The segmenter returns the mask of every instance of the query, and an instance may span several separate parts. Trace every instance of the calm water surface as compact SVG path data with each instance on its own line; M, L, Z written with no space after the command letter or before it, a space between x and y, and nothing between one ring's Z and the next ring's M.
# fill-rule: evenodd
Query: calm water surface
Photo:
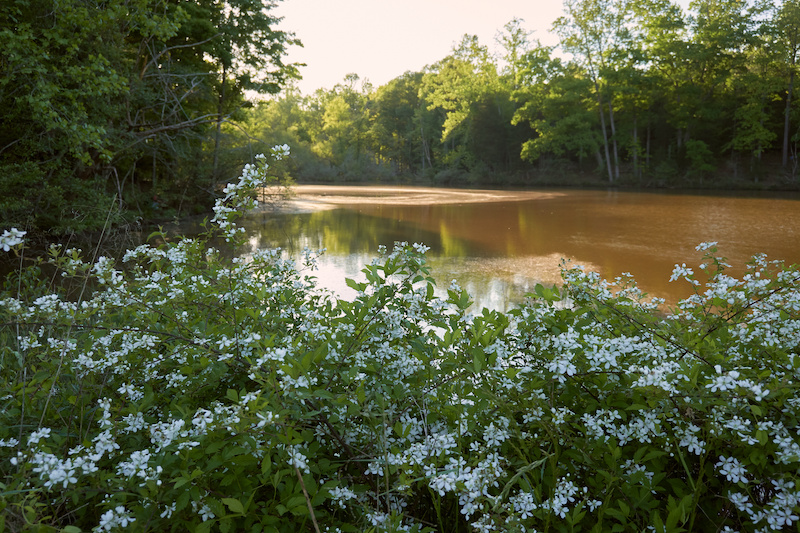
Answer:
M446 288L453 278L469 291L478 305L504 310L510 308L538 283L552 284L559 281L559 263L563 257L611 279L625 272L632 273L647 293L673 302L690 294L687 283L667 282L676 262L696 267L702 255L694 249L700 242L719 241L720 254L727 257L734 273L742 274L744 263L753 255L762 252L791 264L800 262L800 196L796 194L746 195L716 195L573 190L513 193L514 197L480 201L446 197L454 191L442 189L434 201L420 197L420 205L414 205L414 188L406 188L413 196L400 201L377 186L364 193L360 187L357 200L325 201L354 194L347 187L327 188L325 195L312 197L310 212L287 214L256 213L245 219L251 248L281 247L298 256L302 248L327 248L317 273L322 285L348 297L344 277L363 279L360 269L374 257L380 244L390 248L395 241L421 242L432 248L429 253L432 272L440 287ZM305 198L302 186L298 196Z

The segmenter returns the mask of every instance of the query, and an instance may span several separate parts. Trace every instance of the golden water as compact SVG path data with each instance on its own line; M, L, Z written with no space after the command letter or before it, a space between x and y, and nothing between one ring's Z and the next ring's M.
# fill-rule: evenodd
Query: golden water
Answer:
M280 246L296 254L306 246L313 249L326 247L317 275L321 284L346 295L345 277L359 277L359 270L374 257L380 244L390 248L395 241L421 242L430 247L429 257L437 283L445 289L453 278L470 291L479 306L507 309L540 282L551 284L559 281L559 262L564 258L583 265L609 279L629 271L648 294L673 302L690 294L688 284L668 281L676 262L697 268L702 254L694 249L700 242L719 241L719 254L727 257L734 274L741 275L745 261L758 252L791 264L800 262L800 197L796 194L703 194L562 190L514 192L489 192L443 189L344 187L300 188L296 205L308 212L251 215L246 222L252 248Z

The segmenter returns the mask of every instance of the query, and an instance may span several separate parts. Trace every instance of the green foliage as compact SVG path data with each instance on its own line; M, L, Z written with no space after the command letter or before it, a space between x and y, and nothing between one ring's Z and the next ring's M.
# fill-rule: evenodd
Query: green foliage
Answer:
M31 227L49 227L54 234L69 234L103 227L107 222L118 222L122 219L117 199L105 192L102 181L97 177L90 176L80 177L74 176L68 169L58 168L57 164L38 165L32 162L1 166L0 171L4 173L5 179L0 180L5 190L15 192L2 195L0 202L0 217L8 226Z
M286 45L295 42L291 34L274 29L278 21L268 15L273 4L247 0L178 2L171 0L111 0L98 4L87 0L14 0L0 4L0 115L6 127L0 133L0 193L3 225L24 224L28 229L55 234L101 229L110 214L164 216L167 212L154 213L150 206L152 201L179 212L191 204L210 207L216 192L207 160L202 151L212 132L210 126L227 118L242 105L242 90L249 88L275 92L296 70L281 61ZM95 212L113 204L120 206L117 211ZM219 72L219 84L213 78Z
M713 163L714 159L713 154L706 143L700 140L690 139L686 144L686 156L690 163L690 172L700 177L701 183L703 176L716 169L716 167Z
M551 183L574 171L592 171L592 176L630 184L701 185L729 152L731 162L748 155L751 164L732 178L765 176L774 185L786 185L776 162L779 143L785 170L797 139L796 65L798 44L798 2L695 1L686 9L667 0L570 0L554 28L562 40L551 48L531 39L520 19L509 21L498 36L499 55L468 34L441 60L376 89L353 73L335 87L302 97L293 89L250 110L245 90L274 94L298 75L297 66L283 62L287 47L297 43L293 35L278 29L273 3L260 0L108 0L100 9L90 0L13 0L0 4L0 114L6 127L0 133L0 213L4 226L19 225L56 235L137 219L164 219L207 210L219 194L219 184L231 178L254 153L274 144L293 144L293 174L302 181L349 181L422 180L443 183L522 183L538 176ZM555 58L557 49L572 55L570 60Z
M507 314L484 309L469 315L470 295L453 283L444 298L435 297L423 246L400 243L364 268L365 281L347 281L357 296L349 302L315 288L312 252L300 268L272 249L233 259L209 246L208 238L219 233L235 243L243 239L235 221L271 168L260 157L218 203L209 236L129 250L119 266L106 257L84 262L79 251L52 247L49 261L81 290L71 295L36 281L38 272L25 270L0 293L0 366L3 378L0 415L0 507L6 531L465 531L739 531L786 530L798 524L799 406L800 271L756 256L742 280L729 277L713 243L702 244L704 288L687 265L676 266L672 279L695 287L695 294L667 313L626 278L608 283L578 268L563 268L564 287L537 287L526 304ZM0 235L0 248L20 252L21 231Z
M788 185L777 166L778 139L783 138L783 167L789 169L789 154L796 139L797 102L795 77L798 46L797 2L696 1L687 8L668 0L570 0L553 28L560 38L558 46L545 46L531 38L521 19L512 20L499 31L495 53L473 36L465 35L447 56L417 72L403 74L382 87L354 90L355 74L334 87L302 98L293 91L260 107L281 110L281 121L245 130L254 138L296 138L297 178L301 181L348 181L415 180L439 183L469 183L500 184L558 181L576 172L626 185L706 186L713 171L723 176L723 165L747 155L751 165L713 183L719 186L736 186L738 180L766 176L772 187ZM254 110L258 122L274 111Z
M534 161L546 154L562 155L567 153L576 155L581 159L594 154L598 151L601 142L598 138L596 113L589 111L580 111L587 105L584 95L590 92L591 81L583 78L573 68L565 72L556 72L551 74L552 78L540 86L540 93L518 111L514 118L516 122L528 121L537 132L537 136L525 142L522 148L522 157L527 160Z
M391 162L399 172L418 171L425 167L425 143L439 138L434 129L422 124L425 103L420 99L419 92L422 73L408 73L402 77L396 78L378 89L375 93L372 120L370 128L370 139L374 144L379 159ZM424 139L424 133L427 128L431 139Z
M511 120L519 104L514 98L514 75L499 76L487 49L473 36L465 36L450 56L421 72L409 72L376 89L353 73L329 90L320 90L313 96L301 97L291 88L279 97L265 101L249 112L241 124L243 132L228 131L236 138L235 144L288 142L295 146L296 177L301 181L374 181L451 176L456 182L470 179L498 181L492 174L520 171L529 167L520 156L521 147L532 131L526 125L513 124Z

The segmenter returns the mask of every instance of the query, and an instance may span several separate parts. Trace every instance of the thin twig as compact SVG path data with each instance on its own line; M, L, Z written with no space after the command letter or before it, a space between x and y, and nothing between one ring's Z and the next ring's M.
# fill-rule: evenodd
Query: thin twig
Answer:
M64 345L59 358L59 362L55 373L52 378L50 390L48 393L39 423L40 428L44 421L49 405L51 399L56 389L56 384L60 375L67 352L68 343L65 338ZM96 265L97 256L106 231L109 228L111 216L117 199L116 194L108 213L96 247L95 248L92 263ZM87 274L77 300L78 307L82 301L89 282L89 275ZM70 332L75 324L75 314L73 314L72 320L67 329L66 336L68 338Z
M303 492L312 521L316 532L321 533L319 526L317 522L311 500L308 493L298 467L296 465L295 470Z

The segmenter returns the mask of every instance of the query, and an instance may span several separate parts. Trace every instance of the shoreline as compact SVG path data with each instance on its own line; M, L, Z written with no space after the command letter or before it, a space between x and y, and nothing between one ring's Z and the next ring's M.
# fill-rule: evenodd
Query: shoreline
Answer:
M311 213L319 211L359 206L422 206L503 202L516 202L535 200L549 200L582 191L602 190L598 188L563 187L550 189L545 187L533 190L517 189L460 188L408 185L352 185L348 184L326 185L298 184L292 187L292 197L277 204L263 204L257 210L285 214ZM611 192L665 195L674 194L695 196L732 197L778 197L800 200L800 191L761 190L673 189L646 189L607 189Z
M513 191L482 189L449 189L423 186L369 185L356 186L348 185L295 185L293 189L293 196L277 208L278 213L299 213L319 211L357 205L433 205L521 201L556 198L566 193L558 191Z

